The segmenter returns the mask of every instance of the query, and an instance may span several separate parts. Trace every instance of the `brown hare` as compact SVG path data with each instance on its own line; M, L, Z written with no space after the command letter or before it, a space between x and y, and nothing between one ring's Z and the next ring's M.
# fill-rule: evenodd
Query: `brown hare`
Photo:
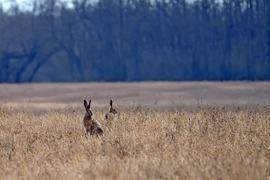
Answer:
M99 122L92 118L93 114L90 108L91 106L91 100L89 100L89 104L88 105L86 100L84 100L84 105L86 112L83 119L83 123L86 130L85 135L86 136L88 135L86 134L92 135L96 135L98 136L103 134L103 131L101 126Z
M118 112L117 111L114 107L113 109L113 105L114 101L112 100L110 100L110 106L109 113L108 111L105 115L105 121L107 126L110 125L111 125L111 121L114 120L115 117Z

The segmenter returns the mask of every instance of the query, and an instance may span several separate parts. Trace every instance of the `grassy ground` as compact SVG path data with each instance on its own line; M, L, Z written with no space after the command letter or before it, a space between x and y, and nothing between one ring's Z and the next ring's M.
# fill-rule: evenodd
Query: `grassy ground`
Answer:
M30 110L22 111L10 108L0 108L0 179L136 179L270 179L270 116L269 109L261 107L255 109L233 107L229 109L218 106L214 108L200 107L193 110L175 109L158 111L144 107L130 107L119 110L120 112L110 128L104 127L104 136L100 138L85 137L82 121L84 110L82 106L78 107L67 107L61 110L55 110L42 113L34 113ZM104 124L104 111L94 110L94 117Z

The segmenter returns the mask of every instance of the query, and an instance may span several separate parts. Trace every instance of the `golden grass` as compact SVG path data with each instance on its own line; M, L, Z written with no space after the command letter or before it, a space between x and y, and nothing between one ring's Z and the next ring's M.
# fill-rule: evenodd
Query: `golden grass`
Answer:
M236 109L211 108L203 107L193 111L185 110L164 110L160 111L152 110L142 107L133 107L122 109L110 129L104 127L104 136L100 138L89 137L85 138L82 120L84 113L83 107L72 107L64 109L37 114L27 111L20 111L13 109L0 109L0 179L136 179L270 179L270 116L269 109ZM94 110L94 116L104 125L104 111Z

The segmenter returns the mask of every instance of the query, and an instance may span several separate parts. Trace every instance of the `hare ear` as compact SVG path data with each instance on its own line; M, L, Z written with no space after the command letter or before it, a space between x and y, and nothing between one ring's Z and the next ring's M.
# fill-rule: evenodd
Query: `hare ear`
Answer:
M110 99L110 106L114 105L113 104L113 100Z
M91 100L89 100L89 109L91 106Z
M84 107L87 108L87 101L86 100L82 101L84 102Z

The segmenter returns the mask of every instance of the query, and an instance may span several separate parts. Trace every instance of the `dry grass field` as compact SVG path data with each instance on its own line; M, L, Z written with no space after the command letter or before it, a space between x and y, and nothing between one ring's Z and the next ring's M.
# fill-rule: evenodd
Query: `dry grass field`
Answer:
M44 90L38 94L37 85L31 88L31 92L23 90L28 85L24 85L18 90L10 88L19 85L0 85L0 91L4 88L10 89L6 91L1 91L0 124L0 179L266 179L270 180L270 114L267 102L267 82L260 86L252 84L247 86L245 90L238 87L244 85L230 84L239 94L241 89L243 94L238 98L243 98L245 93L255 93L250 98L258 99L253 103L247 103L249 98L241 105L233 103L229 105L221 101L214 105L198 104L194 99L194 108L190 109L184 104L178 104L173 107L172 98L180 95L166 89L161 83L152 85L153 91L159 93L150 94L142 101L137 101L129 106L125 104L126 96L121 97L116 95L124 90L110 89L111 94L102 96L101 89L112 84L102 84L96 96L94 96L95 90L79 95L79 90L73 87L73 95L79 99L73 101L79 104L69 104L72 94L66 95L72 88L71 84L66 90L62 89L62 96L56 96L60 90L56 88L54 93L55 97L46 101L48 94L44 84ZM118 114L109 128L104 126L104 133L103 137L85 137L82 121L84 113L82 100L91 97L94 116L103 126L105 109L99 108L107 105L105 99L110 96L118 100ZM45 111L32 110L32 106L43 102L49 104L61 104L58 108L40 105ZM183 84L181 94L187 94L193 89L183 89L195 84ZM33 104L25 105L23 99L27 100L30 96L34 99ZM205 99L214 99L218 91L212 92ZM140 94L147 93L147 87L140 87ZM82 89L82 91L89 91L86 83ZM163 108L150 108L156 105ZM166 92L169 100L165 102ZM262 96L265 102L259 101ZM61 103L68 104L63 108ZM213 84L213 87L221 88ZM153 101L153 105L147 105ZM232 95L227 98L233 99ZM161 86L159 90L156 86ZM108 87L104 91L108 92ZM39 96L42 100L38 101ZM224 97L223 93L219 92Z

